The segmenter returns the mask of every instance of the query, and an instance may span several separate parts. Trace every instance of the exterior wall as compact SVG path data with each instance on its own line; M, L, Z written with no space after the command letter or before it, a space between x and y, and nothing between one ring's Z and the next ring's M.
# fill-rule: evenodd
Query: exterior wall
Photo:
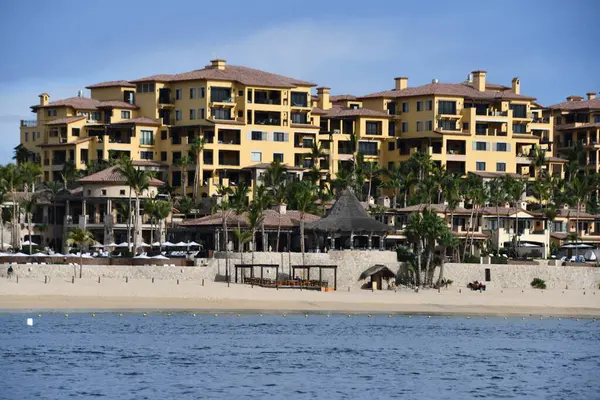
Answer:
M129 199L129 191L130 187L125 185L92 184L87 184L83 186L83 193L85 198L92 198L96 199L107 198L118 198ZM153 198L158 194L158 187L151 186L139 196L142 198ZM121 195L121 191L125 191L125 195ZM101 193L104 190L106 194Z

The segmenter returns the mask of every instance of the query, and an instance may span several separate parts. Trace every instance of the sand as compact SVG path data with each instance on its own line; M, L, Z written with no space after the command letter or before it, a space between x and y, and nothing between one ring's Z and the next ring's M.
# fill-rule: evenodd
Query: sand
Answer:
M600 317L600 291L568 290L553 290L489 289L482 293L454 287L440 290L422 290L418 293L407 289L373 292L364 290L329 292L304 291L287 289L253 288L247 285L206 282L205 286L195 281L162 281L140 280L102 279L101 283L91 279L76 279L75 283L61 278L54 278L47 284L39 280L19 278L19 282L2 278L0 282L0 311L52 310L57 311L111 310L134 311L145 310L213 312L250 312L371 313L399 313L456 315L557 316Z

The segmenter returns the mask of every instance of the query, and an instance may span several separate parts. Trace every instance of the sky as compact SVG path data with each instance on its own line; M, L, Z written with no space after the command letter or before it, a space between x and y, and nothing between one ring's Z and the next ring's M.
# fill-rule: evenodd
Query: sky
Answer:
M488 70L487 81L508 85L513 77L521 78L521 93L536 97L544 106L561 102L569 95L600 91L600 31L598 21L600 0L545 1L529 0L493 2L481 1L371 1L347 0L340 2L316 1L288 2L273 0L210 2L188 0L148 1L10 1L4 2L0 16L0 164L10 162L19 139L19 119L35 119L29 107L39 102L38 94L48 92L53 100L75 96L88 85L108 80L133 79L160 73L177 73L202 68L213 58L224 58L230 64L252 67L332 87L332 93L361 95L393 88L395 76L409 76L409 87L429 83L434 79L447 82L463 82L471 70Z

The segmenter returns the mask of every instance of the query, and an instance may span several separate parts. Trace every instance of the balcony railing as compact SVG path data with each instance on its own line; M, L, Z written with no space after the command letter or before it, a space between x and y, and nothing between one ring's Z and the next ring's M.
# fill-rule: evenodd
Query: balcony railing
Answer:
M446 154L453 155L466 155L466 153L465 149L458 149L448 148L446 152Z
M66 160L64 159L52 159L52 164L55 165L61 165L66 163Z
M274 119L268 118L270 119L256 119L256 121L255 121L257 125L269 125L280 126L281 124L281 120L279 119Z
M21 127L37 127L38 125L38 121L36 120L21 120Z
M109 143L129 144L131 143L131 138L119 138L109 137Z
M548 123L550 122L550 118L548 117L545 117L541 118L533 118L532 121L534 123Z
M484 110L480 111L478 110L476 111L476 115L481 116L500 116L504 117L508 116L508 112L506 111L491 110L487 109L489 110Z

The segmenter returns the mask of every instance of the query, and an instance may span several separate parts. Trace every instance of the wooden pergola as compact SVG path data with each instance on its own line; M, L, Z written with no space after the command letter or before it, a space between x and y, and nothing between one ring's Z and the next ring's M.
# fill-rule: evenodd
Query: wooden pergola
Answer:
M321 265L315 264L313 265L292 265L292 276L295 277L295 271L298 269L307 271L307 280L311 281L310 280L310 273L311 269L319 268L319 281L322 282L322 269L333 269L334 273L334 290L337 290L337 265Z
M245 270L250 268L250 277L254 279L254 268L259 266L261 273L260 278L262 282L264 278L264 268L276 268L276 276L275 281L277 286L279 271L279 264L235 264L235 283L238 283L238 269Z

